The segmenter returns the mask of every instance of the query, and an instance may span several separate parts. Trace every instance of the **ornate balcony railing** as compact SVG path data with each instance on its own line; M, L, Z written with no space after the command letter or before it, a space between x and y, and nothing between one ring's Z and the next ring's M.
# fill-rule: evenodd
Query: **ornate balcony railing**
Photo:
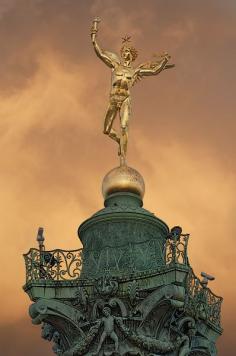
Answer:
M181 264L188 265L187 248L188 246L189 234L181 234L177 235L175 234L171 234L169 238L166 241L165 252L166 264L176 263Z
M35 248L31 248L29 252L24 255L26 270L26 282L41 280L73 280L77 279L80 275L81 270L82 266L82 249L68 251L57 249L50 251L41 251Z
M163 250L157 240L151 240L140 243L126 245L115 248L111 247L107 247L99 251L95 250L84 250L80 249L72 251L65 251L58 249L50 251L46 251L33 248L24 256L26 268L26 282L41 280L76 280L80 275L86 278L96 278L104 274L111 275L123 275L128 273L141 272L151 270L155 270L165 265L165 260Z
M217 327L220 327L220 317L222 298L217 296L196 277L189 265L187 255L187 247L189 235L179 235L179 237L171 236L166 241L164 248L159 245L156 240L151 240L137 244L129 245L125 247L114 248L108 247L99 252L87 250L85 254L82 249L68 251L57 249L50 251L46 251L42 249L31 248L28 253L24 255L26 270L26 282L47 280L58 281L70 281L77 280L80 276L84 271L87 277L96 275L97 271L104 271L104 273L123 272L130 268L134 272L153 270L162 267L173 265L186 265L190 268L186 281L186 301L185 306L189 314L194 314L196 318L207 320ZM138 266L135 267L134 262L137 258L139 259Z
M79 249L78 250L68 251L57 249L50 251L45 251L44 246L40 249L32 248L24 256L26 268L26 282L41 280L54 280L58 281L67 280L75 280L79 278L81 272L88 277L98 276L105 273L110 274L117 274L122 275L130 272L135 273L152 270L152 271L170 264L177 264L187 265L187 244L189 235L181 235L178 239L172 238L168 238L164 247L158 239L148 240L140 243L130 244L118 247L107 247L100 251L91 251Z
M186 308L189 314L193 314L196 318L205 320L211 323L217 327L221 329L221 322L220 318L221 310L221 306L223 298L215 295L207 286L203 284L200 280L194 273L192 269L190 269L187 279L186 288Z

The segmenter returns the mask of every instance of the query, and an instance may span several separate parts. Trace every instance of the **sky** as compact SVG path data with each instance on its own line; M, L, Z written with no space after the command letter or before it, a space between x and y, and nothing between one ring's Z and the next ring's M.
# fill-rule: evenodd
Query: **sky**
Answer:
M91 44L90 35L91 22L96 15L101 18L98 40L102 48L119 53L123 36L130 35L139 55L134 65L153 58L153 54L168 51L175 68L142 80L132 89L132 115L129 128L128 164L138 170L144 178L146 186L144 206L166 222L169 226L180 225L185 233L190 233L189 258L196 274L204 271L217 277L210 285L215 294L223 296L222 321L224 332L218 343L219 356L233 356L236 345L234 330L236 319L236 286L234 280L236 253L235 245L236 175L235 104L236 82L236 2L232 0L141 0L26 0L0 0L0 160L1 164L0 181L1 286L0 302L1 308L0 333L1 354L5 356L52 355L51 344L40 339L40 327L31 325L28 309L31 302L22 289L25 279L23 254L36 245L37 227L44 226L47 249L74 249L82 247L76 233L79 224L103 206L101 183L104 176L109 170L118 165L117 146L102 133L104 116L108 103L111 70L96 57Z

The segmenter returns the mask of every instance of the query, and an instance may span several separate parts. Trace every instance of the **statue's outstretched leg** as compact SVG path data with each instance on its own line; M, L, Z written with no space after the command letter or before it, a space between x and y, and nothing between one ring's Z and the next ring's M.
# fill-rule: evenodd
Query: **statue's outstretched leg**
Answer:
M108 136L114 140L119 144L120 144L120 138L117 132L117 131L112 128L111 128L108 134Z
M98 347L96 351L96 354L98 354L107 336L107 333L104 331L101 336Z
M125 99L122 105L120 112L121 131L120 142L121 162L121 164L125 164L126 154L127 154L128 134L128 124L130 116L131 109L130 106L130 98L126 98L128 99Z
M118 110L117 106L113 104L110 104L107 111L105 118L104 125L104 129L103 133L107 135L112 139L115 140L119 145L120 143L120 138L116 130L113 129L112 126Z
M113 341L114 341L115 345L115 350L117 353L119 344L118 338L115 332L113 331L110 336Z

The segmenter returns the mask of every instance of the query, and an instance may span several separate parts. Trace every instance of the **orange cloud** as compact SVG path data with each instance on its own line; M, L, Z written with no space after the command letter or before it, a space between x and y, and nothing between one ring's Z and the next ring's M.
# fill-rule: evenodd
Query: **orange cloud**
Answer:
M50 354L49 348L39 338L40 330L32 328L25 319L30 301L21 289L25 275L22 254L36 244L35 238L38 226L45 226L46 246L51 249L55 247L73 249L81 246L75 232L79 224L102 206L101 181L108 170L118 164L116 155L117 147L102 133L103 119L109 94L110 72L96 57L90 44L89 30L93 16L98 15L104 20L100 23L99 41L103 47L118 52L122 35L131 34L139 53L138 62L149 58L154 52L168 49L176 65L175 69L142 81L133 90L133 112L130 124L129 164L141 172L146 183L145 207L154 212L172 226L177 224L192 235L189 248L190 260L196 272L204 270L216 276L216 281L212 283L212 290L225 298L223 309L223 320L225 331L219 345L220 355L233 355L235 344L232 325L234 321L236 289L233 280L235 254L234 249L235 169L235 79L235 54L233 45L236 37L234 4L215 1L199 2L190 5L186 0L175 4L171 1L147 1L144 8L144 1L129 2L105 1L69 2L27 1L19 0L0 6L1 81L0 86L0 131L1 173L0 177L1 205L0 210L2 221L0 227L2 261L1 278L3 292L0 297L2 308L1 324L5 324L1 339L6 341L4 354L15 355L17 347L7 349L13 330L15 335L22 327L23 335L15 339L21 353L38 354L32 347L33 342ZM31 342L25 337L34 335Z

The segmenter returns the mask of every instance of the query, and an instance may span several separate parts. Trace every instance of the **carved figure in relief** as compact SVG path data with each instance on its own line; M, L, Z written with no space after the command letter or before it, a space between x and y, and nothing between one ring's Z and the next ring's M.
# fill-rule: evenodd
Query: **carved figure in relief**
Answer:
M62 355L63 351L62 341L59 333L53 326L47 323L43 323L42 327L42 331L41 336L46 340L55 342L52 348L53 352L58 355Z
M137 50L130 44L130 37L126 36L123 40L123 44L120 51L121 57L117 56L117 54L101 49L96 40L98 29L99 18L95 18L91 30L91 36L94 49L97 55L106 65L112 69L112 83L108 108L105 116L104 129L104 134L108 135L110 138L118 143L119 149L118 153L120 157L121 165L125 165L128 139L128 128L131 111L131 107L130 88L140 79L145 76L150 76L159 74L162 70L173 67L173 64L167 64L170 58L169 54L165 52L153 60L142 64L136 67L132 67L132 62L137 58L138 54ZM114 121L118 113L120 120L120 132L114 129Z
M83 287L79 287L75 293L76 300L75 300L73 305L76 305L79 304L83 311L86 311L88 306L88 296L87 292Z
M95 286L98 292L101 296L110 296L115 295L118 289L118 283L117 281L106 276L102 276L101 278L97 279L97 284L96 282Z
M51 325L47 323L43 323L42 326L42 328L41 337L46 340L51 341L53 337L54 331L55 333L55 328Z
M114 341L115 345L115 350L117 353L119 344L117 334L116 334L114 329L115 321L115 317L111 315L111 309L108 307L104 307L103 309L103 313L104 317L102 318L102 322L104 329L101 336L98 347L96 353L97 354L98 354L106 338L109 337Z

